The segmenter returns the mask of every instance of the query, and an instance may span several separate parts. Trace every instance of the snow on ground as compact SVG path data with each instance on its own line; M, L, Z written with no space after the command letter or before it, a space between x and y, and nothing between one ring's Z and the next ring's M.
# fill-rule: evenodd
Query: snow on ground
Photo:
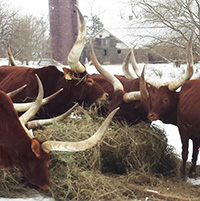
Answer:
M53 198L45 198L39 195L33 197L31 198L0 198L0 201L55 201L55 199Z

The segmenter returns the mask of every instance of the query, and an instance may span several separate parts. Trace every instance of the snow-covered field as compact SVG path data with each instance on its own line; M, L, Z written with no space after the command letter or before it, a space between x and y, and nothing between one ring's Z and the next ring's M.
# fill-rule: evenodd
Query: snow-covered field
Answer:
M45 198L39 195L34 196L36 197L28 198L0 198L0 201L55 201L55 199L53 198Z
M176 68L171 64L148 64L150 65L146 65L146 73L152 77L154 77L158 79L160 79L160 77L163 82L170 80L178 78L185 70L187 65L183 65L179 67L181 68ZM168 141L169 146L173 146L176 154L180 157L181 157L181 143L179 134L178 129L175 125L165 124L158 120L152 123L152 127L156 127L158 129L165 131ZM20 198L16 199L0 198L0 201L24 201L22 200L31 201L54 201L54 199L52 198L45 198L38 195L38 196L31 198L23 198L25 199ZM122 66L120 65L104 65L103 67L108 71L113 74L123 75ZM90 74L94 73L98 73L94 66L90 65L92 66L87 67L87 72ZM189 156L188 161L191 161L192 151L192 144L190 140L189 149ZM190 179L187 181L196 184L200 184L200 179L192 180ZM198 65L196 65L194 69L197 74L198 74ZM143 68L144 64L139 64L140 67ZM200 160L198 157L198 165L200 164ZM38 66L34 66L35 69Z

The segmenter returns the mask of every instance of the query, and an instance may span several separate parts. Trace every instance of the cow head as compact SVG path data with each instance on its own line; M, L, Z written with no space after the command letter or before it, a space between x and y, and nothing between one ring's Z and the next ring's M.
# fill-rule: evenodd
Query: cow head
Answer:
M176 116L179 98L179 92L176 92L176 88L177 89L182 86L185 82L191 78L193 74L193 68L192 47L192 35L191 35L187 48L187 69L186 71L179 79L171 81L164 83L164 84L157 80L155 80L149 77L146 77L145 79L147 83L156 88L156 89L151 90L150 88L150 94L149 101L150 105L148 117L151 121L160 119L161 120L165 123L171 123L176 124L177 118Z
M44 151L43 150L41 146L43 142L42 142L35 138L31 139L29 139L30 142L26 148L24 147L24 151L17 155L19 156L13 159L15 160L16 158L16 165L20 170L27 180L32 184L41 188L42 189L47 189L50 184L49 175L49 169L48 171L50 160L50 154Z
M149 102L149 108L148 119L151 121L157 120L159 119L166 123L172 123L176 124L176 115L178 102L179 96L179 92L174 91L170 91L168 88L168 86L162 86L160 87L152 93L151 89L149 89L149 95L150 93Z
M80 73L74 73L73 71L73 79L65 81L63 79L63 83L62 86L66 85L67 86L62 88L64 88L63 94L65 91L65 89L68 89L68 86L72 86L73 84L73 89L71 92L72 101L74 102L78 102L79 104L84 103L89 105L97 100L107 100L108 96L108 95L96 81L85 71L86 72Z

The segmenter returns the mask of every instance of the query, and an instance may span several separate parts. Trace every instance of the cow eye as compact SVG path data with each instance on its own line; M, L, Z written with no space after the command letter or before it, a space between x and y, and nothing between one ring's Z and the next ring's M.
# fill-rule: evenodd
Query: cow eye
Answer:
M91 79L87 79L87 83L90 85L93 85L93 80Z
M168 103L169 101L169 99L168 98L164 98L163 101L163 103Z

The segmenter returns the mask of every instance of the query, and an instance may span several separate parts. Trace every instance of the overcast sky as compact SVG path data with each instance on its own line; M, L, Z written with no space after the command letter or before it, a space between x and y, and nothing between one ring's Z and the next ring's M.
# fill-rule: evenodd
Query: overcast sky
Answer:
M91 9L94 13L98 14L105 27L108 28L118 27L122 20L121 21L121 16L125 17L124 16L127 14L127 7L128 9L126 2L130 1L128 0L79 0L79 7L83 15L88 15L91 13ZM48 0L7 0L7 2L10 2L11 7L18 9L20 9L20 12L25 13L30 13L39 16L44 14L48 15Z

